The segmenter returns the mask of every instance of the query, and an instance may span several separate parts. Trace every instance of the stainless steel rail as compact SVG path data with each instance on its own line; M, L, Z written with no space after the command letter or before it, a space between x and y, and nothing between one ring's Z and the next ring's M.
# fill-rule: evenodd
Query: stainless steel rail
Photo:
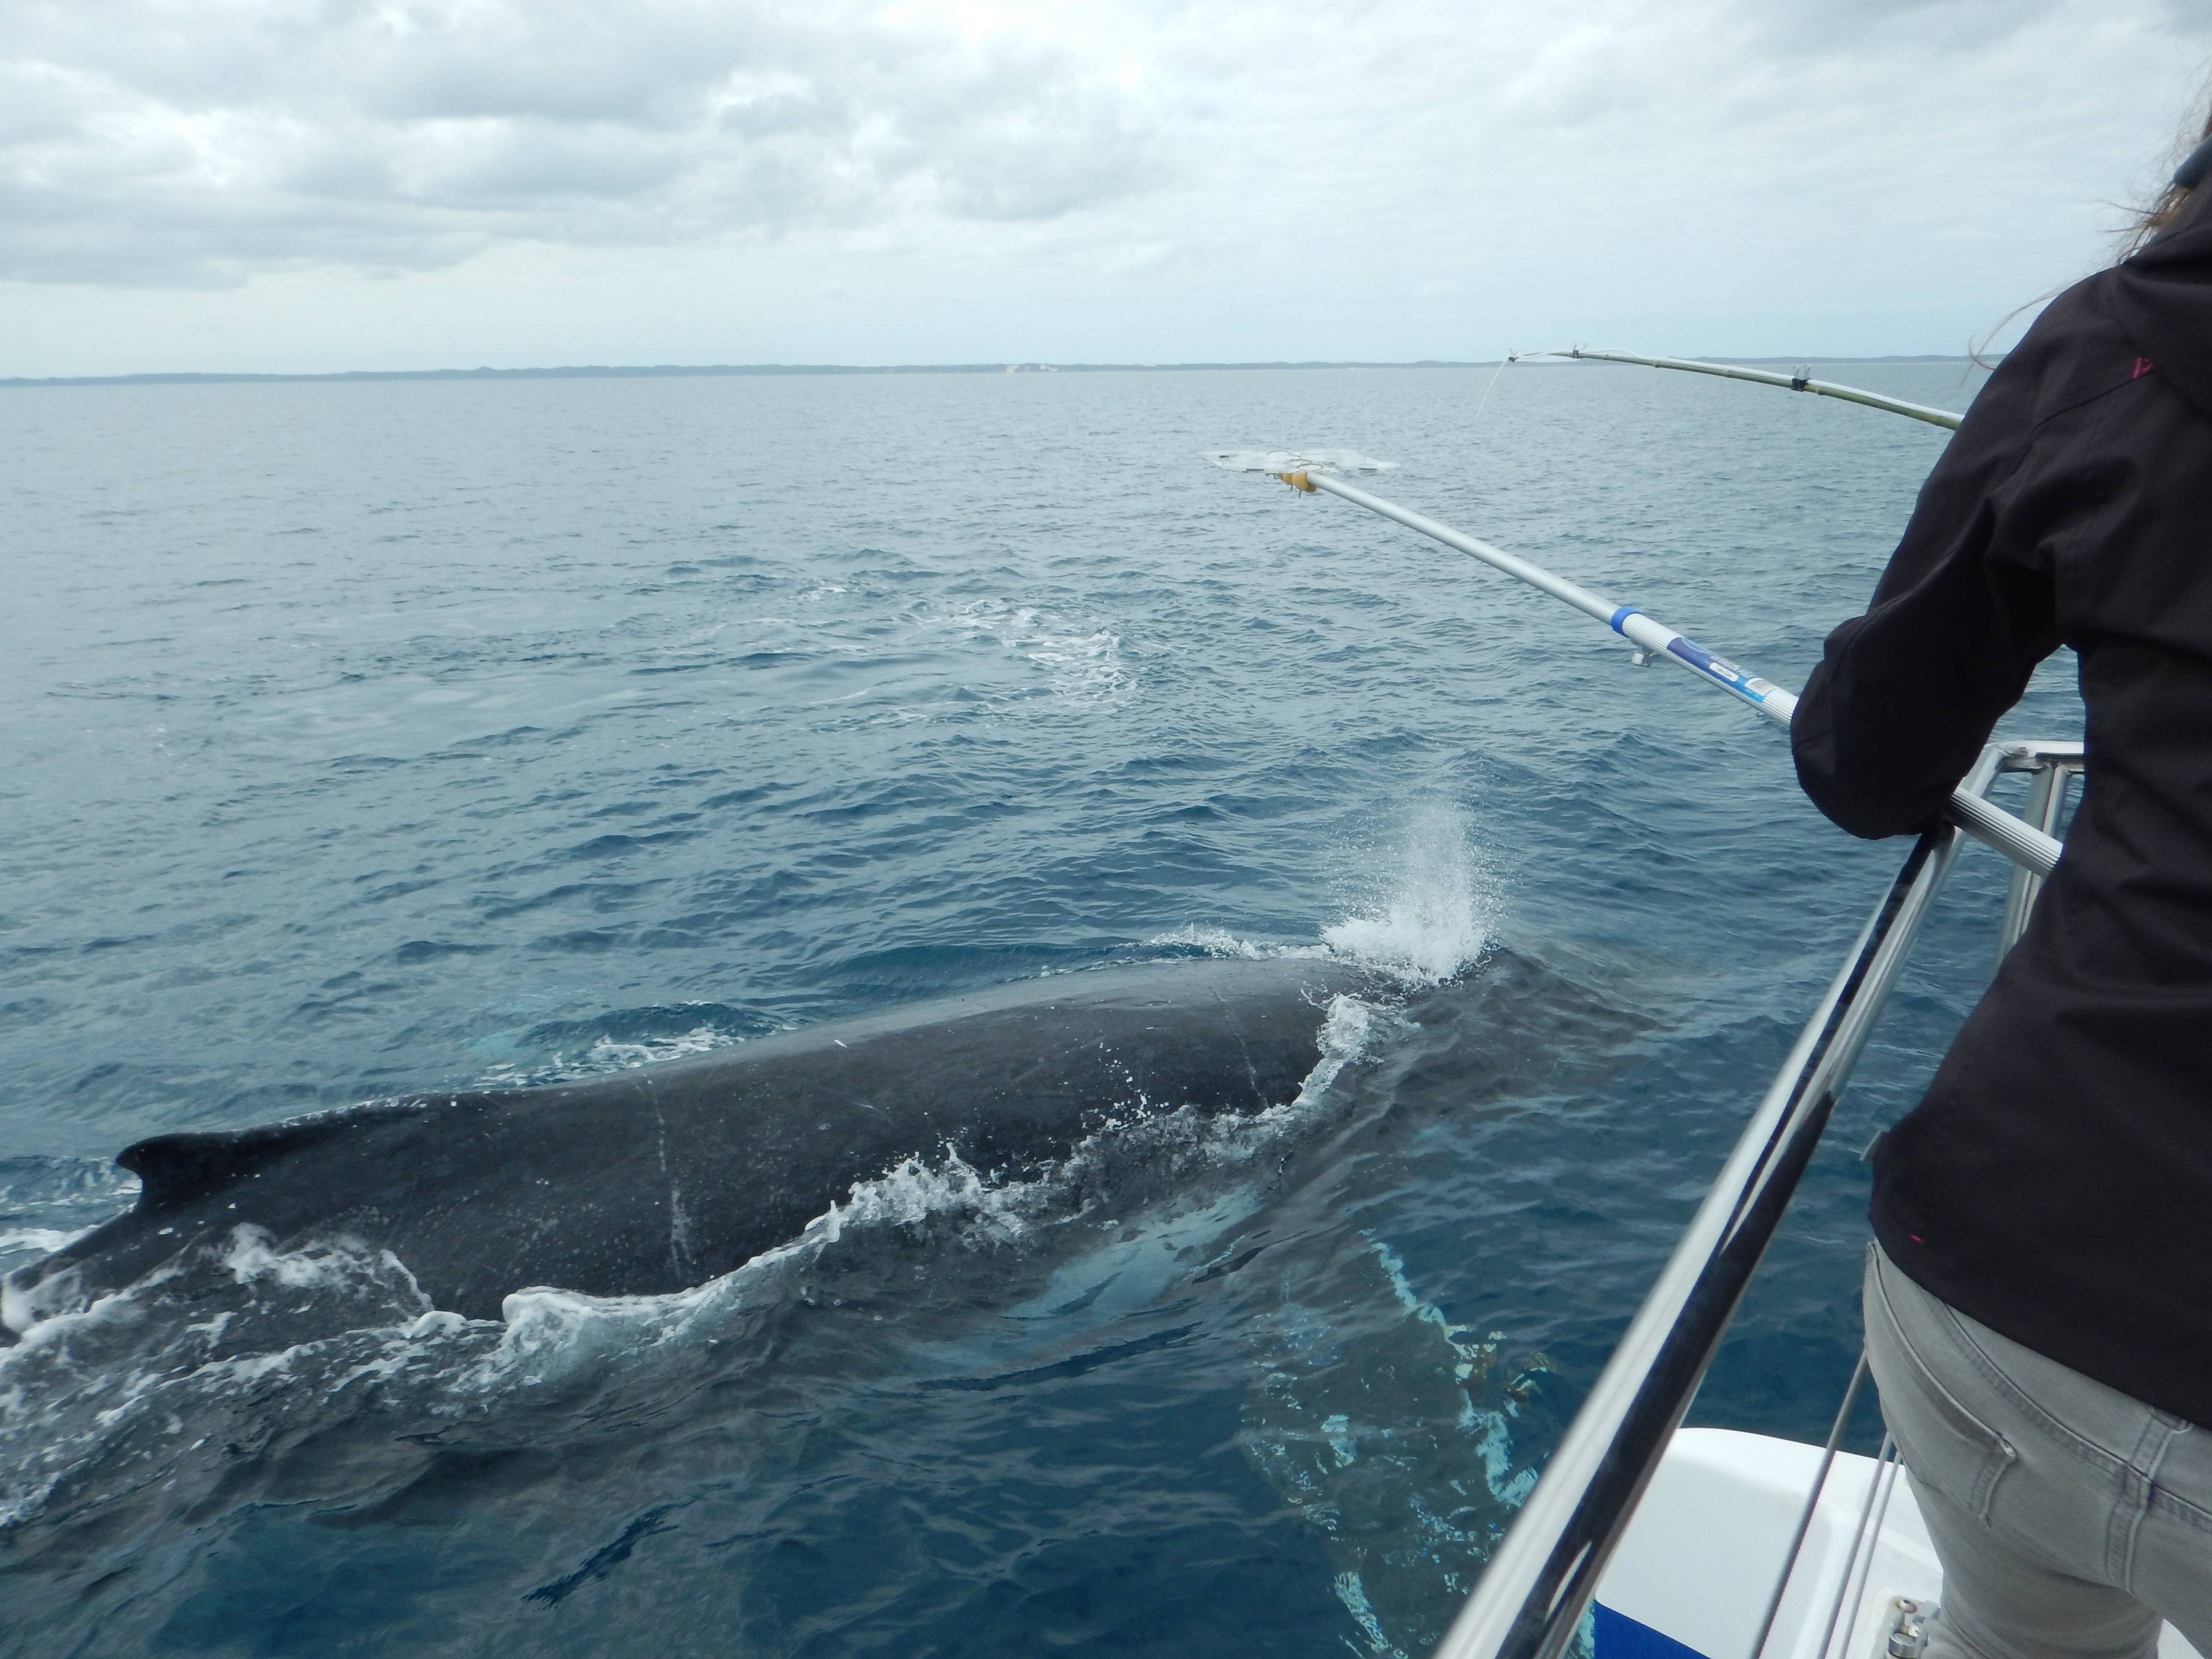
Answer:
M1955 823L1923 835L1893 881L1764 1097L1706 1197L1436 1655L1437 1659L1558 1659L1573 1637L1611 1555L1702 1379L1723 1332L1796 1186L1952 865L1963 835ZM2040 775L2079 764L2079 744L2016 744L1988 747L1959 793L1980 802L2000 770L2027 769ZM2040 830L2056 823L2057 786L2049 784L2041 812Z
M2025 771L2031 775L2027 799L2020 819L2047 836L2055 836L2072 781L2086 767L2086 750L2081 743L2032 740L2003 744L1999 769L2005 773ZM2016 862L1999 934L1997 957L2001 961L2023 933L2045 878L2045 874Z

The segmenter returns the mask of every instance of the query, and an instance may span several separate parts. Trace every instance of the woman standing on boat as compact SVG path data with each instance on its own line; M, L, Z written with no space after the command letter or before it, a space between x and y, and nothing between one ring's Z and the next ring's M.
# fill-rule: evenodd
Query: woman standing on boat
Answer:
M1800 780L1824 813L1857 836L1886 836L1929 826L2037 665L2063 643L2075 651L2087 716L2088 781L2060 863L2031 920L1916 1108L1878 1148L1865 1314L1871 1366L1946 1573L1929 1659L2132 1659L2154 1653L2162 1617L2212 1656L2212 120L2142 230L2133 255L2060 295L1990 379L1928 482L1868 611L1831 635L1792 725Z

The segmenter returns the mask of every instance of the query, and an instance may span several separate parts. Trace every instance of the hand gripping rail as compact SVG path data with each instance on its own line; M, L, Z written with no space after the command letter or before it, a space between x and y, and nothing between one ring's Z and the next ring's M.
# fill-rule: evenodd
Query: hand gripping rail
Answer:
M1638 647L1638 660L1668 659L1747 703L1771 720L1787 728L1798 701L1794 692L1749 672L1630 605L1620 605L1506 550L1387 501L1324 471L1314 470L1275 475L1301 491L1331 493L1484 562L1604 623ZM2060 842L1962 786L1949 798L1948 815L1953 824L2039 877L2050 876L2059 854Z

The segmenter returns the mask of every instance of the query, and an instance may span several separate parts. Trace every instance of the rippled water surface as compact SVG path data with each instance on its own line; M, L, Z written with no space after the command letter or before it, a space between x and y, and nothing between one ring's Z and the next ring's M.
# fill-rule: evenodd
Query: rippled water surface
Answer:
M970 987L1146 959L1328 951L1389 968L1349 1054L1260 1146L1146 1168L1089 1197L1026 1203L950 1161L873 1173L831 1225L685 1295L622 1301L532 1291L490 1322L438 1312L396 1263L337 1241L283 1252L247 1236L189 1283L139 1286L0 1350L0 1650L11 1654L1417 1654L1439 1633L1904 848L1851 843L1796 796L1777 733L1565 610L1350 507L1206 467L1200 450L1336 443L1401 461L1383 492L1552 564L1793 685L1869 588L1943 434L1861 409L1642 370L1572 367L1488 371L1333 371L94 386L0 392L0 1267L28 1261L131 1201L112 1155L151 1133L247 1126L380 1095L585 1076ZM1972 849L1694 1415L1699 1420L1818 1438L1854 1350L1866 1138L1905 1107L1988 973L2002 872ZM1884 364L1836 374L1953 407L1970 392L1958 365ZM2008 729L2078 732L2069 662L2057 661Z

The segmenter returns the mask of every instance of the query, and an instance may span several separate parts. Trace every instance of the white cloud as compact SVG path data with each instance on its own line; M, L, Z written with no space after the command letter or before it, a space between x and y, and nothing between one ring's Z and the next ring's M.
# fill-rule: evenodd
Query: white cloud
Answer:
M930 21L900 23L864 6L559 0L231 0L228 4L135 0L132 3L18 5L0 15L0 277L143 283L235 283L258 270L305 262L392 270L448 265L502 240L647 245L878 222L907 214L1007 220L1052 216L1128 194L1158 174L1155 138L1141 100L1072 53L1012 36L972 37Z
M1097 0L1083 6L647 0L126 0L16 4L0 10L0 373L177 367L301 368L591 361L908 361L1472 356L1577 337L1687 350L1820 352L1956 349L2020 302L2091 267L2110 246L2124 202L2154 188L2212 51L2212 0Z

